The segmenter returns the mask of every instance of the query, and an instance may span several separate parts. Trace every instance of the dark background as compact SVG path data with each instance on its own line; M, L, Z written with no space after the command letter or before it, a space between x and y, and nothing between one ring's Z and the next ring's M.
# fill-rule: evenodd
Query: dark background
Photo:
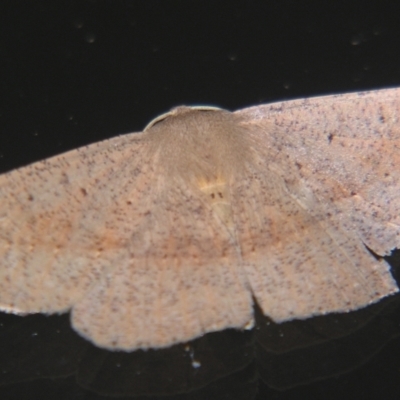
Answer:
M123 133L141 130L154 117L179 104L210 104L233 110L262 103L327 94L400 86L400 28L398 8L395 1L301 1L297 0L257 1L152 0L132 1L3 1L0 5L0 173L83 145ZM356 369L344 367L328 378L318 377L314 383L297 382L291 390L276 390L266 383L255 366L239 390L229 391L229 384L205 395L193 389L189 394L181 394L178 398L240 398L275 399L398 398L400 394L400 346L398 337L399 311L390 311L384 323L390 337ZM36 336L41 328L31 326L31 319L3 315L0 324L1 357L11 356L11 362L0 369L0 374L9 376L11 369L15 375L0 386L0 398L87 399L102 398L76 384L75 374L69 370L57 378L42 370L45 358L26 344L14 340L19 333ZM287 361L288 371L294 364L306 367L310 360L303 354L300 359ZM162 362L174 371L176 359L162 355ZM334 351L321 362L321 370L338 353ZM185 380L199 372L193 368L185 372ZM51 339L52 347L45 354L56 354L59 350ZM207 382L218 381L210 372ZM84 358L80 349L75 362ZM156 361L153 365L155 374L159 373ZM66 327L46 329L65 331ZM206 359L200 368L208 369ZM232 380L231 385L238 384L238 378ZM28 357L31 366L27 374Z

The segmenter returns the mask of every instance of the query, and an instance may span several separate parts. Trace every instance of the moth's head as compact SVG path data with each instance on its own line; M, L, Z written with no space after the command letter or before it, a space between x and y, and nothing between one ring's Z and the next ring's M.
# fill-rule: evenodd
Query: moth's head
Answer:
M147 131L154 126L159 123L168 119L173 118L184 116L184 115L189 116L190 114L194 114L198 111L204 111L208 112L219 111L224 110L220 108L212 106L206 106L201 105L197 106L178 106L174 108L169 111L158 116L149 122L144 129L144 131Z

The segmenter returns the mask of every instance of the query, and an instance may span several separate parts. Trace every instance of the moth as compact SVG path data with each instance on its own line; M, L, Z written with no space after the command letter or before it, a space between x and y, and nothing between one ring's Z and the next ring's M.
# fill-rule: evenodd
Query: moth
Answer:
M256 106L233 112L207 107L178 107L152 121L142 132L123 135L71 151L0 175L0 310L15 314L71 312L71 323L77 332L98 346L112 350L159 348L190 340L208 332L231 328L243 328L253 323L253 298L257 301L265 315L278 322L358 309L399 291L389 266L382 258L374 257L368 249L382 257L400 246L400 88L310 98Z

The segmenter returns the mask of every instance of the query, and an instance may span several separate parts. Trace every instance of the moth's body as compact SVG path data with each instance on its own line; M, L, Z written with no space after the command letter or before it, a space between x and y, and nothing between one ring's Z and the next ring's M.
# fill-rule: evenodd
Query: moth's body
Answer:
M152 126L148 138L152 142L151 153L155 155L155 161L157 168L156 175L162 177L168 177L168 185L165 190L174 190L192 191L195 196L202 200L203 212L211 212L221 223L221 229L227 229L234 245L240 250L235 233L235 223L232 211L231 190L237 180L241 180L241 176L254 158L254 154L246 141L246 136L244 130L238 126L232 118L232 114L223 110L211 110L193 109L189 107L180 107L173 110L171 116L158 125ZM171 132L170 136L165 134L166 129Z
M253 321L253 296L266 314L278 322L336 311L347 311L364 306L398 290L386 263L371 256L365 244L381 256L400 246L400 155L400 88L386 91L321 98L255 107L235 112L179 107L150 125L144 132L122 136L67 153L0 176L0 307L9 312L19 313L72 311L72 325L83 335L102 347L127 350L166 346L191 339L203 333L231 327L244 327Z

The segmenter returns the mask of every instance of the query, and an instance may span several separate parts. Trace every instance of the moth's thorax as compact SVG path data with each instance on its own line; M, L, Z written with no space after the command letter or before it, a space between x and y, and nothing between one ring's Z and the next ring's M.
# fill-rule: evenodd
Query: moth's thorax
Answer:
M160 176L168 176L174 185L186 187L190 186L210 208L217 219L225 226L231 237L235 237L234 219L232 214L231 195L231 185L234 180L240 179L247 161L251 161L251 143L236 118L232 113L222 110L200 110L180 107L149 129L149 136L153 138L155 158L155 163L158 169L163 172Z
M181 107L174 110L163 119L149 129L149 138L153 139L155 158L158 166L165 171L171 178L182 179L201 188L228 183L242 169L245 162L250 156L250 144L242 129L237 123L233 114L223 110L200 110L187 107Z

